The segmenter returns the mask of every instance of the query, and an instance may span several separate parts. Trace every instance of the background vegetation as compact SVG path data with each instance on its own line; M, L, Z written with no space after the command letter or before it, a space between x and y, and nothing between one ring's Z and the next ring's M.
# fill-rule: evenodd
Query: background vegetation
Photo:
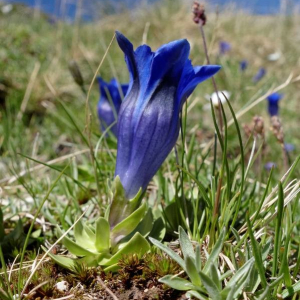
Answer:
M116 139L101 136L96 110L99 94L97 84L93 85L87 102L86 95L97 69L107 50L107 54L98 74L106 80L116 77L122 83L129 81L123 55L115 41L108 47L116 29L126 35L136 47L145 42L154 50L161 45L176 39L187 38L191 46L191 58L194 65L206 64L199 28L193 23L190 8L172 0L149 8L143 7L117 15L107 16L96 22L67 24L50 20L45 16L35 17L31 10L16 6L12 12L0 18L1 31L0 66L0 191L3 225L0 234L2 249L2 277L0 285L8 299L23 289L34 259L40 257L39 245L56 242L55 227L57 223L66 231L84 211L83 220L92 222L103 214L110 200L109 187L113 178L116 152ZM191 96L185 109L183 137L177 141L181 168L177 166L175 155L171 153L168 159L149 186L145 199L153 209L155 215L164 217L167 230L165 241L177 242L179 224L209 253L226 227L227 232L222 243L222 253L228 257L236 270L254 256L257 273L252 274L261 280L241 297L252 299L276 299L276 294L282 294L285 298L296 299L299 292L300 266L299 238L300 234L299 169L297 165L283 178L287 170L283 157L282 148L272 130L267 110L266 94L277 88L284 96L280 103L280 116L284 132L284 141L294 145L294 150L288 153L288 165L292 166L299 154L300 70L300 20L298 15L255 16L229 10L220 11L208 10L208 21L205 30L211 63L223 65L216 78L218 89L230 91L230 102L237 117L243 144L242 153L238 132L228 105L223 104L229 127L224 133L223 150L215 140L215 126L206 96L214 92L211 80L201 84ZM69 283L68 294L78 298L93 294L89 288L98 276L110 283L109 288L117 291L119 278L102 274L100 269L78 270L73 274L61 270L48 259L27 288L26 293L41 283L48 282L36 291L36 297L63 297L52 287L63 279ZM142 258L123 258L119 274L125 291L133 288L128 283L131 277L156 278L153 284L168 294L138 295L143 299L181 297L156 281L163 275L180 273L178 265L157 249ZM4 272L4 259L8 269L17 267L30 225L33 226L25 256L27 269L18 277L16 272ZM82 73L85 84L83 88L76 84L69 70L70 61L76 61ZM252 127L255 114L261 116L264 123L264 134L256 134ZM220 215L215 215L213 211L215 195L220 184ZM251 79L262 66L267 70L266 76L256 84ZM219 41L230 42L232 49L224 55L219 53ZM165 210L173 202L178 219L172 223L167 220L172 211ZM215 262L219 277L229 268L224 261ZM245 72L241 72L239 62L245 59L250 63ZM268 162L274 162L276 166L272 173L263 166ZM267 57L273 53L281 53L279 60L271 61ZM166 265L163 270L156 264L162 256ZM263 269L259 267L261 250L265 259ZM90 156L90 148L95 149L97 164ZM266 281L270 287L270 294L265 297ZM85 290L75 289L79 281L84 285ZM106 298L108 294L99 282L99 288ZM56 183L57 177L65 167L64 174ZM135 266L139 266L142 272L135 274ZM245 218L257 214L254 221ZM149 287L144 283L138 283L145 289ZM153 262L153 268L149 270L149 261ZM130 298L125 292L120 297ZM282 192L278 181L282 179ZM207 199L201 192L203 186Z

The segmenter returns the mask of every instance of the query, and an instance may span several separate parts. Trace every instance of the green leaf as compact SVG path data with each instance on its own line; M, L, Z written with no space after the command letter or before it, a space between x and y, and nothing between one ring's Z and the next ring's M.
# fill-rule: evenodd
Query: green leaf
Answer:
M171 275L167 275L159 279L159 282L163 283L169 286L174 289L182 291L186 291L194 288L193 284L187 280L176 276Z
M84 224L83 226L83 230L84 230L87 236L90 240L90 242L91 240L94 244L96 240L96 236L94 230L93 232L94 228L93 228L89 225L88 224Z
M290 272L289 268L288 255L290 240L292 233L293 228L291 228L286 236L286 239L284 247L284 251L282 256L281 267L279 272L280 276L282 273L284 276L284 281L287 288L290 288L292 285L292 281Z
M66 236L62 239L62 242L67 249L73 254L77 256L84 256L94 254L94 253L74 242ZM59 237L63 236L63 233L57 225L57 236Z
M51 257L56 263L64 268L71 270L73 270L76 265L75 260L68 257L65 257L61 255L54 255L54 254L50 252L49 251L47 255ZM45 247L41 246L44 251L46 252L48 251Z
M230 300L234 299L235 287L236 286L232 286L228 294L227 295L226 300ZM222 293L225 289L221 292Z
M136 196L132 199L130 200L126 199L125 192L121 182L119 176L116 176L114 180L113 187L113 199L110 207L109 216L109 223L111 228L115 227L118 224L123 220L133 213L136 208L140 202L141 200L142 193L142 189L140 189Z
M281 231L283 214L284 204L284 194L282 186L281 181L279 181L278 186L278 204L277 215L275 231L274 251L273 257L272 274L273 278L277 273L278 257L278 255L280 252L281 242Z
M168 255L175 261L185 270L185 263L183 259L177 254L168 247L157 240L153 238L149 237L149 239L153 244L164 252Z
M39 238L41 234L42 230L40 229L35 230L33 233L32 231L31 237L35 239Z
M149 235L151 237L156 239L160 241L162 241L166 233L166 229L165 224L162 217L159 217L154 221L152 229Z
M238 232L235 228L231 227L230 228L231 230L234 235L235 238L238 243L240 241L240 237Z
M105 253L89 255L76 260L76 262L81 263L88 267L96 267L99 265L101 265L107 261L111 258L111 254L110 254L106 252Z
M177 164L177 168L178 168L186 174L191 178L192 178L195 183L197 184L199 191L201 194L208 208L211 208L211 203L208 196L207 195L206 189L202 183L193 175L190 172L178 165Z
M218 271L216 266L214 265L216 264L211 264L210 273L212 281L215 283L219 290L223 289L222 288L222 283L219 277Z
M20 217L16 225L16 226L12 232L7 236L9 240L11 237L14 241L15 239L15 241L20 239L24 232L23 229L23 225L21 220Z
M123 217L122 215L123 211L127 204L127 200L125 196L125 191L121 183L119 176L116 176L114 180L112 189L113 191L113 198L112 202L110 206L109 217L109 223L111 228L112 228L121 221Z
M131 233L137 226L145 214L146 209L146 205L145 203L137 209L131 214L129 216L119 223L112 229L111 234L111 246L113 247L124 237Z
M185 270L191 281L196 287L201 286L201 281L195 264L195 260L191 257L188 254L185 258L185 263L186 267Z
M201 271L202 262L201 251L199 243L196 247L195 256L195 261L196 267L198 272Z
M107 273L107 272L111 272L113 273L117 272L120 267L119 266L117 262L116 264L114 264L110 266L103 268L103 271Z
M229 300L234 299L238 299L239 295L240 295L247 284L247 279L251 276L250 272L248 273L244 273L242 277L237 281L238 280L235 280L235 284L227 285L220 293L220 294L223 298L227 297L225 298ZM231 298L228 296L233 295ZM252 264L251 267L253 266Z
M114 255L103 265L107 266L115 264L120 260L123 255L135 254L139 254L142 255L148 251L150 250L150 246L146 239L138 233L136 233L128 243L127 243Z
M86 245L88 248L95 249L95 244L94 246L95 238L95 234L93 241L91 238L87 233L85 230L83 225L82 224L81 220L75 224L74 229L74 236L77 243L81 245Z
M181 248L182 253L183 253L184 258L188 257L188 256L193 258L194 259L195 259L195 255L193 246L188 236L184 230L180 225L179 227L179 240Z
M265 275L265 271L262 259L261 251L260 250L259 245L255 238L251 227L251 223L249 219L249 216L246 217L248 226L248 231L250 238L252 246L253 251L253 255L255 259L255 264L258 270L260 277L262 285L265 289L267 286L267 281Z
M269 299L269 286L267 286L263 291L263 292L260 296L260 297L256 299L258 300L262 300Z
M225 234L226 232L224 227L221 231L220 235L209 256L205 265L203 269L203 273L208 274L209 270L210 270L211 264L214 264L218 257L222 249L225 237Z
M214 300L222 300L222 298L219 292L219 290L216 284L204 273L200 271L199 274L201 280L208 293L210 298Z
M191 296L201 300L209 300L209 298L201 294L197 291L193 290L189 291L186 294L187 297L191 297Z
M300 281L299 281L295 283L292 287L288 288L287 289L283 291L282 296L285 300L285 298L290 297L294 295L299 292L300 292Z
M264 262L267 258L272 247L272 237L270 237L266 243L262 250L262 259Z
M96 239L95 243L96 249L100 252L104 250L106 250L108 251L110 247L110 227L108 222L105 218L101 217L96 221Z
M153 217L152 210L153 209L149 208L146 214L131 234L129 234L133 236L136 232L139 232L143 237L147 237L150 233L153 227Z
M244 274L250 273L250 269L251 269L254 263L254 258L252 258L249 260L239 269L237 271L230 280L227 285L227 287L235 286L240 279L244 276Z

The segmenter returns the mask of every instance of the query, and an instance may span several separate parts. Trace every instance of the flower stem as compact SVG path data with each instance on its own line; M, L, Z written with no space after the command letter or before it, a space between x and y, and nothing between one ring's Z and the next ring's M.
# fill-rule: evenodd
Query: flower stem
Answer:
M213 219L210 237L211 236L209 248L211 248L214 242L214 229L216 225L219 213L220 201L221 195L221 191L223 179L223 165L222 167L219 178L218 182L217 191L213 212L212 221ZM219 95L217 86L214 77L212 77L213 86L218 98L218 113L219 125L222 138L223 136L223 118L221 108L221 101ZM203 27L203 23L200 19L199 26L203 42L204 50L208 66L210 64L210 60L209 58L206 39L205 34Z
M221 134L222 134L223 124L223 120L221 111L220 107L221 105L221 101L219 95L218 90L214 76L212 76L212 80L215 92L216 92L218 99L219 103L218 104L218 111L219 125L221 130ZM208 66L209 64L210 66L210 61L208 53L207 44L205 34L203 27L203 23L201 20L199 23L199 27L201 34L202 37L204 50Z

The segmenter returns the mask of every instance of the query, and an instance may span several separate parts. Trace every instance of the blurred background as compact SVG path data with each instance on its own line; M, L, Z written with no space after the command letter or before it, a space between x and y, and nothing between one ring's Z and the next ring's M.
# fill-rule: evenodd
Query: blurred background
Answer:
M192 47L190 57L195 65L206 64L201 35L198 27L193 21L192 0L154 0L150 1L118 0L21 0L0 1L1 46L0 51L0 153L2 157L0 164L0 181L25 168L24 161L17 153L22 153L42 161L50 160L63 155L84 149L79 131L84 132L86 119L85 110L86 93L99 66L117 29L129 38L135 47L145 42L154 50L160 46L173 40L186 38ZM264 163L271 162L282 165L281 147L272 133L266 93L280 87L280 115L284 127L285 143L292 144L290 156L291 162L299 152L299 135L300 87L298 77L300 73L300 0L225 0L199 1L205 3L207 18L205 31L211 63L221 65L222 69L216 77L219 91L227 91L234 109L238 115L241 128L245 128L245 139L247 139L247 127L251 126L254 115L260 115L265 121ZM205 144L213 138L214 128L210 113L208 100L214 91L211 81L206 81L197 88L188 102L190 106L187 126L192 134L196 133L200 147L206 148ZM122 52L114 40L102 65L97 74L107 81L114 77L121 83L126 83L129 79ZM96 145L101 134L96 109L99 96L99 88L96 82L91 90L90 103L93 115L92 128L92 142ZM75 61L80 70L83 80L82 87L77 84L70 71L70 63ZM65 104L70 113L74 116L78 129L74 128L60 102ZM229 134L233 154L238 143L233 129ZM114 162L112 158L111 166L102 177L113 178Z
M21 3L30 6L55 18L62 19L66 21L71 21L80 16L84 20L94 20L106 14L119 13L130 8L131 9L139 5L150 5L156 2L163 2L159 0L83 0L6 0L1 3L14 4ZM207 0L201 2L204 2L210 6L218 6L221 8L230 6L233 8L245 11L249 13L258 14L266 14L291 13L291 11L299 10L300 6L300 0L238 0ZM190 3L193 1L183 0L181 2ZM12 6L8 6L2 10L8 10Z

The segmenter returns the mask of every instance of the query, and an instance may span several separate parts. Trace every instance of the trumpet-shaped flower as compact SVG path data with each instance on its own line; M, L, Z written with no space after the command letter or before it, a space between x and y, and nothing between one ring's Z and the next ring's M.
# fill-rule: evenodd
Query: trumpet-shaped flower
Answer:
M290 143L285 143L284 146L285 151L289 153L290 152L294 151L295 149L295 145Z
M273 93L267 97L268 103L268 111L271 117L274 116L278 115L279 111L279 102L283 96L282 94L277 93Z
M183 104L199 83L213 76L221 68L217 66L199 66L193 67L189 58L190 46L186 39L174 41L160 47L156 52L152 52L149 46L143 45L134 50L133 46L129 40L117 31L116 35L118 43L125 55L125 59L130 73L130 80L129 89L120 109L118 123L118 146L115 176L119 176L128 199L134 197L140 189L145 190L150 180L155 174L174 146L178 137L180 124L180 114Z
M116 137L117 133L117 127L116 123L119 110L122 102L122 98L126 95L128 88L128 84L119 85L116 79L113 78L110 82L106 82L100 77L98 77L98 81L100 89L100 97L97 108L98 112L98 116L100 121L101 127L103 131L112 124L115 123L110 130ZM120 94L123 93L123 95Z
M219 44L219 51L221 55L223 55L230 51L231 49L231 44L225 41L220 41Z
M265 68L260 68L253 78L253 82L255 82L255 83L259 81L265 76L266 72Z
M244 60L240 62L240 69L241 71L245 71L247 69L248 65L248 61L246 60Z
M276 168L276 164L273 162L267 162L264 166L264 168L268 171L269 171L273 168Z

